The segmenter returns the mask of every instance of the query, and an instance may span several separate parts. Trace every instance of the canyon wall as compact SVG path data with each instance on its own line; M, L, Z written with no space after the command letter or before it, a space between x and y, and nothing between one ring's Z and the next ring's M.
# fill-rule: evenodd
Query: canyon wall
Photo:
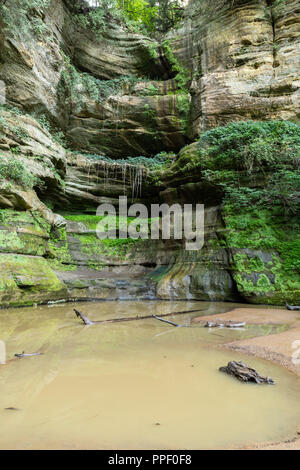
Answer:
M203 131L232 121L277 119L299 122L300 109L299 52L299 1L242 0L213 2L192 0L188 6L183 21L159 42L131 31L127 27L113 22L99 37L76 21L67 1L53 0L48 10L31 12L31 19L37 18L44 24L46 33L41 35L29 28L20 38L0 19L0 78L6 104L0 107L0 235L0 306L22 305L67 299L121 299L144 298L216 300L280 303L299 298L299 287L293 284L276 285L277 253L272 248L268 251L234 248L226 237L228 222L222 210L222 195L218 188L204 179L200 171L181 172L181 168L198 157L196 140ZM119 244L97 240L95 212L98 204L108 202L117 205L119 195L125 195L134 202L205 203L205 247L198 252L186 252L182 241L123 240ZM160 173L140 163L125 163L115 159L144 156L150 159L159 152L166 152L170 160L170 168ZM236 267L240 254L244 260L260 259L264 264L259 270ZM257 293L246 289L241 277L256 285L265 276L270 284Z

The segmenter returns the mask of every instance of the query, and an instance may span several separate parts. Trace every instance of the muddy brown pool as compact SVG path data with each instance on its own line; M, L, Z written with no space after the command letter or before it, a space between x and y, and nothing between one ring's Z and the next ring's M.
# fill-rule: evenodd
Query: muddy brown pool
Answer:
M7 357L6 365L0 365L0 449L202 449L246 445L255 442L278 441L293 435L300 421L300 379L285 369L262 360L244 357L238 353L217 349L217 343L275 332L275 327L250 327L243 330L210 330L191 323L192 317L224 312L237 305L230 304L211 304L202 302L99 302L0 310L0 339L6 343ZM73 312L74 306L94 320L126 316L153 314L199 309L198 313L169 317L191 328L176 328L153 319L85 327ZM244 384L219 372L218 368L229 360L245 360L262 374L274 377L276 386L263 386ZM42 351L44 355L19 359L14 358L14 353Z

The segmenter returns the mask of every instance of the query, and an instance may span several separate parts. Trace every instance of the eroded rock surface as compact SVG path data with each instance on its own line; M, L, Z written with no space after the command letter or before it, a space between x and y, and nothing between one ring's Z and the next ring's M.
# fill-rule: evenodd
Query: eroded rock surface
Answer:
M192 101L192 119L193 127L190 134L194 137L207 128L225 124L233 120L264 119L299 119L300 108L299 91L299 1L289 0L285 2L277 2L261 0L237 0L233 2L229 0L217 2L192 0L187 8L185 20L179 29L168 34L177 56L193 71L193 79L191 87Z
M274 2L265 0L227 0L216 2L191 0L183 22L158 43L117 24L111 24L99 40L74 20L69 1L53 0L49 9L41 17L48 33L41 37L31 32L17 39L1 23L0 40L0 99L8 105L0 107L0 138L1 166L9 169L0 180L0 249L1 253L0 306L19 305L69 298L145 298L249 301L256 303L279 303L298 300L299 291L294 280L284 279L275 283L281 260L275 249L261 250L232 247L228 237L229 222L222 210L223 192L198 170L188 169L198 156L198 143L187 144L196 139L203 130L237 120L299 120L299 6L297 1ZM94 215L97 205L107 202L117 205L119 195L125 195L134 202L205 203L205 244L202 250L190 253L184 249L184 241L126 241L119 246L105 245L97 239L94 226L86 223L85 216ZM123 158L130 156L152 156L161 151L178 153L174 162L161 174L147 171L142 165L124 165L99 159L100 155ZM209 168L208 162L203 162L203 169Z

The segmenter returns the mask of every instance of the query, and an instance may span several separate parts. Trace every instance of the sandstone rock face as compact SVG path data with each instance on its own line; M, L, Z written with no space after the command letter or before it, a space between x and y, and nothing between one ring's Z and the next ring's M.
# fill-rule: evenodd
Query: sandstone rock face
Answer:
M27 111L43 113L58 121L63 122L65 118L63 110L58 108L57 95L57 88L60 78L63 66L63 59L60 53L58 42L42 42L29 38L23 43L13 38L4 30L2 25L0 36L0 79L4 81L6 88L6 101L19 106Z
M300 282L299 269L292 262L287 268L283 259L287 257L292 260L298 260L297 248L292 251L292 244L287 244L286 250L279 254L278 250L286 241L282 235L282 228L279 222L274 224L275 217L268 216L268 209L260 208L256 214L251 213L251 207L245 207L235 214L228 214L222 202L224 196L218 185L206 179L204 172L212 162L203 160L196 168L189 170L189 163L199 161L199 142L188 146L181 151L175 161L163 174L163 183L166 189L161 192L162 199L171 205L178 201L182 203L205 203L205 243L201 250L194 252L185 251L182 246L172 246L168 254L169 264L165 267L158 280L157 295L163 298L176 298L206 300L231 300L262 304L282 305L286 302L297 305L300 294ZM245 181L240 185L251 186L248 177L236 174L234 178ZM260 175L256 174L254 179L258 187ZM264 235L268 242L263 248L259 247L264 244ZM295 232L296 243L299 235ZM213 206L218 201L220 206ZM250 234L248 226L252 227ZM158 260L158 265L164 266Z
M111 24L99 39L95 41L95 35L86 31L82 31L76 38L76 42L74 42L74 52L73 59L78 69L89 73L101 80L107 80L129 75L152 78L159 77L168 77L168 70L161 59L153 58L150 51L153 46L159 46L152 39L130 31L124 27L115 24Z
M190 136L195 137L203 130L235 120L264 119L280 119L299 120L300 109L299 92L300 83L299 78L299 2L294 0L279 2L260 0L244 0L213 2L192 0L187 9L185 19L181 27L168 35L179 59L193 71L193 79L191 87L192 99L192 116L193 126Z
M45 168L48 167L57 171L63 177L66 171L66 157L64 148L54 140L52 135L35 119L29 115L24 115L16 109L9 110L4 108L0 110L1 115L0 126L0 146L2 153L13 153L22 155L27 158L28 162L40 162ZM36 173L38 176L38 169Z
M53 0L51 6L44 19L44 24L47 29L47 37L39 38L30 33L22 39L11 37L9 31L3 27L0 36L0 80L4 82L7 102L21 107L27 111L45 115L57 126L65 131L72 147L94 153L115 156L153 155L162 149L178 151L186 142L185 132L186 109L178 105L177 91L173 81L167 81L171 74L171 65L158 52L158 43L139 34L133 33L113 23L99 40L94 35L77 24L62 0ZM115 87L115 81L123 76L145 81L143 87ZM91 83L99 97L85 95L84 82L90 90ZM157 85L151 81L157 76L159 80ZM106 92L110 84L112 89ZM146 92L150 85L151 91Z
M98 41L91 33L80 28L62 0L53 0L44 20L51 40L42 41L31 35L21 42L12 37L2 28L0 39L0 79L5 82L7 100L28 110L46 114L67 132L73 147L93 152L119 156L153 154L161 149L178 151L187 141L177 94L180 93L173 81L167 81L174 75L170 61L165 52L155 41L112 24ZM189 135L193 139L202 131L210 127L241 119L299 119L299 16L299 9L297 0L278 2L266 0L227 0L216 2L192 0L187 8L184 21L166 37L172 48L176 57L186 69L190 77L190 92L192 96ZM96 86L100 92L105 82L126 76L149 80L143 90L136 86L110 93L100 102L89 98L79 112L77 99L67 100L61 93L62 77L67 66L63 51L68 55L78 71L90 74L96 81ZM150 84L152 88L151 94L143 93ZM156 77L160 78L157 84L150 82Z
M95 230L82 222L75 222L68 220L66 230L66 241L58 241L58 246L66 250L63 255L64 270L60 270L56 265L56 274L68 289L68 299L82 299L87 298L113 300L152 300L156 298L156 283L148 277L152 270L150 264L156 265L158 245L147 240L134 241L129 240L122 245L104 243L97 238ZM67 270L72 264L75 270ZM64 256L67 250L68 257Z
M136 166L131 163L109 161L87 157L85 154L67 152L67 156L68 164L65 179L65 186L64 191L57 195L56 205L58 209L63 207L69 210L77 210L85 212L90 208L95 212L97 207L101 204L106 203L111 203L117 208L119 204L119 196L126 196L129 202L143 202L149 204L150 200L158 197L158 188L154 188L149 184L147 171L145 167L141 166Z
M64 298L67 294L67 289L47 263L47 259L49 252L48 244L50 225L36 212L17 212L9 210L1 211L0 232L0 263L1 269L0 292L0 302L3 307L8 306L29 305Z
M111 95L102 103L90 101L85 102L82 109L78 112L77 103L73 103L67 132L67 136L74 148L81 149L94 153L98 153L114 157L138 156L143 155L155 155L162 149L169 151L178 151L186 142L185 135L185 112L180 110L178 103L182 95L178 95L173 92L169 95L167 90L172 90L171 81L161 83L149 81L144 81L142 86L136 86L127 90L123 89L116 95ZM145 96L149 88L157 94L151 96Z
M279 286L274 275L280 268L280 260L275 250L234 249L226 236L229 225L222 211L222 192L197 171L182 171L197 155L197 143L185 146L206 129L235 120L299 119L300 108L299 53L299 6L296 0L275 3L271 0L223 0L218 2L191 0L182 23L162 40L162 44L112 23L98 40L74 20L69 1L54 0L42 19L48 34L42 37L29 32L21 38L14 37L0 24L0 104L17 106L18 110L0 106L0 134L1 168L10 168L10 173L2 172L0 180L0 306L25 305L61 299L154 299L241 300L257 303L279 303L299 294L293 280ZM119 246L99 241L93 228L83 218L78 223L73 216L91 216L100 203L111 203L117 207L119 195L126 195L130 202L205 203L206 232L204 249L188 253L180 241L126 241ZM161 174L149 173L144 166L109 162L99 159L99 155L121 158L132 156L152 156L161 151L180 152L174 164ZM71 150L62 147L59 130L63 133ZM25 181L20 168L24 168L30 181ZM256 266L250 273L249 262Z
M173 247L171 256L172 262L164 266L160 264L157 270L160 275L157 287L157 296L162 299L183 300L233 301L239 300L239 296L230 272L230 257L227 249L218 243L224 229L220 215L220 209L217 207L211 207L206 209L205 214L205 241L202 249L195 251L186 251L184 246L178 247ZM158 259L159 263L163 261ZM153 275L155 279L155 270Z
M66 153L63 147L55 141L46 129L42 127L38 121L30 116L22 114L17 110L0 109L0 144L2 164L6 169L6 173L1 175L0 184L0 207L7 208L13 208L17 210L39 210L47 218L52 217L49 210L41 201L34 190L36 189L47 194L47 199L55 198L55 194L62 191L62 182L65 177L66 169Z

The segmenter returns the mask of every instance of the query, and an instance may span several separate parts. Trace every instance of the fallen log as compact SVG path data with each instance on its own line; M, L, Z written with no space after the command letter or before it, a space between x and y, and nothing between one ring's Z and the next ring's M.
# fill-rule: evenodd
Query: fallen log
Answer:
M77 317L81 318L84 324L90 326L90 325L101 324L113 323L122 322L135 321L139 320L150 319L154 317L154 315L149 315L130 317L120 318L116 318L107 320L97 321L92 321L85 315L76 309L74 309L74 313L75 312ZM175 312L171 312L166 314L162 314L160 318L162 317L166 317L174 315L178 315L189 314L199 312L204 310L200 309L196 309L198 310L181 311ZM174 324L174 326L177 325L178 324Z
M74 311L77 317L81 318L81 320L82 320L84 324L89 326L94 324L97 323L92 321L81 312L75 309L74 310Z
M152 315L154 318L160 321L171 325L175 327L184 327L184 325L181 325L168 320L166 320L162 318L155 315Z
M211 328L241 328L245 326L247 324L244 322L235 322L231 320L222 322L221 322L217 320L215 321L208 321L204 326L204 327Z
M286 303L286 309L292 311L300 311L300 306L292 306Z
M270 384L276 384L272 378L268 377L261 376L256 370L250 367L246 364L242 362L237 362L233 361L229 362L227 366L219 368L219 371L224 372L235 377L241 381L246 382L254 382L258 384L263 384L261 383Z

